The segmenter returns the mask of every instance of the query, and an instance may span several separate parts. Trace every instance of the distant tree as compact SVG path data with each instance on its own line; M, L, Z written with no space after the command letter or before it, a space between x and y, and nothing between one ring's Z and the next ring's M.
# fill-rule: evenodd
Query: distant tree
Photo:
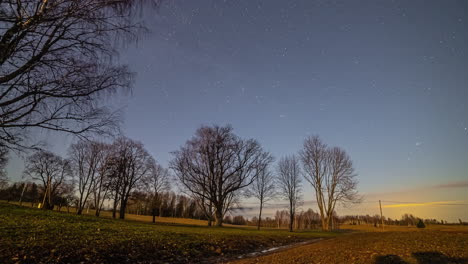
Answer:
M26 147L23 142L31 128L35 128L72 133L81 137L94 133L105 134L113 132L119 123L115 114L103 105L104 97L131 87L133 75L126 66L117 64L113 58L118 52L118 43L135 39L142 30L142 24L135 20L135 9L146 1L158 5L160 1L128 0L114 0L110 1L94 0L58 0L54 1L42 0L18 0L16 1L0 1L0 128L0 141L9 148L22 149Z
M69 149L69 158L72 170L77 180L78 200L77 214L81 215L85 205L88 201L88 199L92 192L100 170L105 160L105 155L104 151L105 145L98 142L85 140L82 140L71 145Z
M247 223L245 219L242 215L237 215L239 216L234 216L232 222L233 225L246 225L246 223Z
M154 165L155 161L144 148L142 143L123 137L116 140L114 143L113 159L115 163L115 170L113 174L114 175L115 183L113 186L114 195L114 217L115 213L116 205L119 204L119 218L124 220L127 203L132 192L137 185L142 183L142 180L146 178L151 171L151 169Z
M350 158L345 151L338 147L328 148L318 136L313 136L306 139L302 150L300 153L304 170L305 179L311 184L315 192L317 202L322 221L322 228L329 231L332 227L333 213L337 203L345 204L350 203L355 203L360 201L357 191L357 181L352 162Z
M26 197L27 201L31 202L31 203L32 208L37 201L38 201L39 197L39 193L38 188L36 183L32 183L28 193L27 193Z
M99 217L105 200L109 197L112 181L112 175L117 171L116 166L116 156L114 156L114 150L113 146L108 144L100 143L100 153L101 157L100 162L97 169L97 174L94 175L94 180L91 184L92 193L95 210L95 216Z
M425 225L423 221L421 220L423 219L419 219L419 220L417 224L417 228L425 228Z
M156 213L161 203L161 196L160 198L161 193L169 191L170 187L170 173L168 169L164 168L158 164L153 164L149 171L146 178L143 179L146 187L151 194L151 207L152 215L153 219L152 220L154 224L156 220Z
M260 230L261 223L262 217L262 211L264 204L275 198L277 194L275 183L275 178L273 174L269 170L268 165L274 160L270 156L269 160L265 160L264 167L259 169L260 171L257 178L254 181L248 188L247 193L248 196L251 196L259 200L259 214L257 224L257 229Z
M289 231L292 232L294 225L294 220L297 207L301 201L301 173L298 158L294 155L281 158L278 163L277 171L277 175L278 187L280 190L280 194L288 201L289 217Z
M49 209L53 209L53 204L52 202L54 198L59 192L62 185L68 183L72 176L70 165L69 161L64 159L50 151L36 151L36 152L27 158L25 166L24 175L35 181L42 183L42 198L43 208Z
M211 218L211 209L214 209L217 226L222 226L223 219L225 214L235 200L237 192L250 185L257 177L259 173L259 169L268 157L257 142L253 139L245 140L240 138L234 134L230 126L223 127L215 126L212 127L204 126L197 130L196 135L177 151L173 153L174 157L171 163L171 167L175 172L178 179L185 191L200 202L201 207L207 211L207 216Z
M53 204L57 206L57 210L59 210L60 211L63 206L67 206L67 208L70 204L70 203L74 201L74 198L70 198L75 196L75 193L74 184L73 184L69 182L67 183L61 184L58 189L55 196L53 198Z
M229 215L225 216L225 217L223 222L227 224L232 224L232 220L230 215Z

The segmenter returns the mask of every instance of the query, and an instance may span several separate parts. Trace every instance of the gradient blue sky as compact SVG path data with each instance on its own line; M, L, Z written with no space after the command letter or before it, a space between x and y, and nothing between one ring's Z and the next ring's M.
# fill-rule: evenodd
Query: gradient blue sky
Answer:
M308 135L319 134L327 144L344 147L354 161L360 182L359 189L371 201L380 199L421 202L454 201L464 205L439 206L427 213L427 217L445 211L441 216L454 220L460 217L468 218L468 122L468 1L338 1L312 0L292 1L268 0L211 1L175 0L166 2L157 12L145 13L144 18L151 31L135 45L131 45L122 52L120 60L129 65L137 74L133 95L125 100L125 134L142 142L161 164L167 165L172 152L185 142L201 124L231 124L238 136L255 138L276 157L297 152ZM65 153L64 143L51 142L51 147L59 153ZM305 200L312 200L311 188L305 188ZM378 213L373 209L361 209L370 214ZM433 187L450 183L457 183L444 188ZM407 208L409 213L418 208ZM398 212L391 217L400 217ZM14 164L10 168L20 168Z

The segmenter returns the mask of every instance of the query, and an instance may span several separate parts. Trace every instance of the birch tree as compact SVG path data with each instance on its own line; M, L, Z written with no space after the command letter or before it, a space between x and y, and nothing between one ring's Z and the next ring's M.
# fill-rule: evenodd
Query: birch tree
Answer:
M249 188L247 192L247 195L255 198L259 200L259 213L257 225L257 229L260 230L262 217L262 211L265 204L273 199L277 196L276 183L275 185L276 180L274 174L269 170L268 166L272 159L270 161L264 163L265 167L261 168L258 176Z
M280 193L283 197L288 203L289 215L289 231L292 232L294 225L294 221L297 208L300 204L302 199L301 174L300 166L298 158L294 155L281 158L278 163L277 170L277 176L278 186Z
M321 217L322 229L327 230L332 230L332 225L333 213L338 203L344 204L360 202L360 198L357 191L357 179L351 159L343 149L336 147L330 148L317 136L313 136L306 139L301 153L301 158L303 166L305 179L310 183L314 190L316 199Z
M104 144L94 141L80 140L80 141L71 145L69 149L69 158L73 172L77 181L78 198L77 209L77 214L81 214L92 192L98 177L99 171L103 165L105 156L104 155Z

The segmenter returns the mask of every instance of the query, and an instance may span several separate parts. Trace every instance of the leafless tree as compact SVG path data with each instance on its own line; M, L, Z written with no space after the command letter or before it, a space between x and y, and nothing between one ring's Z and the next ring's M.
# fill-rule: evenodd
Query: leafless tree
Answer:
M69 161L62 158L54 153L47 151L38 151L27 158L24 174L33 180L36 180L41 182L43 186L43 201L42 199L43 208L49 209L53 209L53 199L58 193L63 184L67 184L71 178L72 175Z
M131 87L133 75L125 65L119 65L113 58L118 52L118 43L136 38L143 30L142 24L135 20L135 8L149 2L157 6L159 0L82 0L78 1L74 0L10 0L0 2L0 141L10 148L25 149L24 140L27 136L26 132L32 128L37 128L71 133L83 137L92 133L111 133L119 123L115 112L104 106L102 99L106 96Z
M300 166L298 158L294 155L281 158L278 163L277 171L277 175L278 187L280 190L280 194L288 201L290 222L289 220L289 231L292 232L294 225L294 221L297 207L300 205L302 197L301 196L302 189L301 186L301 173Z
M271 157L269 162L265 162L265 167L261 168L257 178L255 180L248 188L247 193L248 196L253 197L259 200L259 213L257 225L257 229L260 230L262 217L262 211L264 204L270 201L276 197L277 193L275 183L275 178L273 174L269 169L268 166L273 160Z
M98 176L99 171L103 165L105 156L104 153L104 144L95 141L82 140L70 146L69 153L69 158L72 169L77 180L78 194L77 214L81 215L85 206L92 191Z
M339 203L343 204L359 202L360 198L357 192L357 181L352 162L350 158L345 151L337 147L330 148L326 146L318 136L313 136L306 139L301 153L301 157L303 165L305 178L311 184L314 189L319 210L321 216L322 226L323 230L328 230L332 229L331 223L336 204Z
M121 219L125 218L126 207L130 195L139 182L140 184L142 179L146 178L151 171L151 169L154 165L155 161L144 148L141 143L124 137L121 137L113 143L115 168L116 170L113 175L115 181L113 186L114 190L114 213L116 208L117 202L120 206L119 215Z
M111 184L111 174L115 171L114 167L114 163L112 163L113 157L113 149L111 145L101 143L100 146L102 148L101 151L102 159L98 168L97 174L95 175L95 179L92 183L92 191L94 203L96 209L95 214L98 218L99 217L105 200L107 199L110 192Z
M159 196L163 192L168 192L170 188L170 174L168 169L164 168L158 164L154 164L150 169L150 171L147 176L144 180L145 185L149 190L150 195L151 193L151 211L153 219L151 220L155 223L156 212L158 208L160 213L162 204Z
M265 154L258 142L252 139L246 140L240 138L232 132L232 127L228 126L224 127L214 126L203 126L197 130L196 135L177 151L173 153L174 157L171 163L171 167L175 172L178 179L183 187L196 198L207 202L210 208L214 208L214 212L217 226L222 226L223 218L230 205L235 199L237 192L250 185L257 177L259 173L258 169L267 160L269 156Z

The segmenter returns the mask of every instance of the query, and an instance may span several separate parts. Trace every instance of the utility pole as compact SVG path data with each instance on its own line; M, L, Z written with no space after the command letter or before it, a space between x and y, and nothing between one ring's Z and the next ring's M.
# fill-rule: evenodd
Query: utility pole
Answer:
M382 211L381 200L379 200L380 213L381 217L381 222L382 230L384 230L384 223Z

